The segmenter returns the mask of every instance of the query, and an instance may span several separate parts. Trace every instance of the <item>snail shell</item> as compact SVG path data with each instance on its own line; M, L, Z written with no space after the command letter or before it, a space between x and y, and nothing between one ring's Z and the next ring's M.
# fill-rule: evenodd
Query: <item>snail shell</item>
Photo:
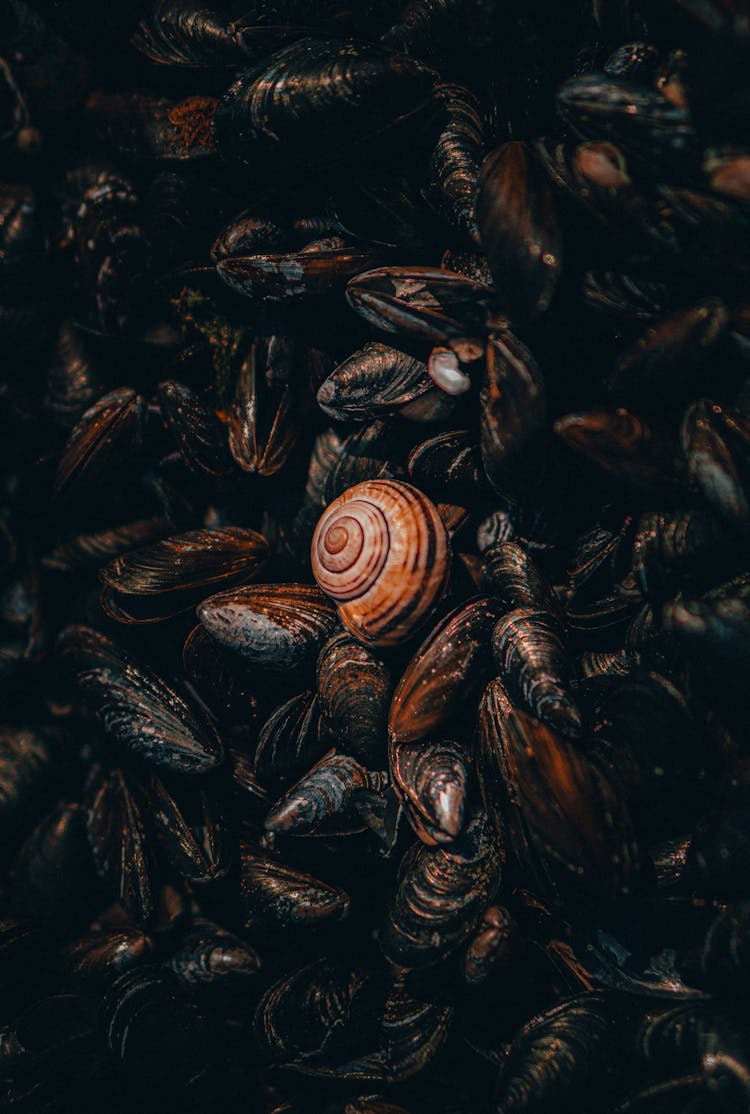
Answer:
M311 556L313 573L321 589L338 603L340 619L346 628L361 641L382 647L406 641L425 621L445 593L450 567L449 537L435 505L421 492L405 483L388 480L370 480L352 487L332 503L321 517L314 533Z

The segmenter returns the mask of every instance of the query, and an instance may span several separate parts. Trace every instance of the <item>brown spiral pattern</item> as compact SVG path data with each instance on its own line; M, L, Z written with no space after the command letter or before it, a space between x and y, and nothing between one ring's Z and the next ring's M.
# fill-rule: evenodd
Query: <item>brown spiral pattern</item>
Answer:
M313 538L311 559L314 575L321 589L337 602L342 623L361 641L375 645L391 645L408 639L430 615L446 589L450 563L449 537L434 504L421 492L407 484L389 480L372 480L356 485L331 504L320 519Z

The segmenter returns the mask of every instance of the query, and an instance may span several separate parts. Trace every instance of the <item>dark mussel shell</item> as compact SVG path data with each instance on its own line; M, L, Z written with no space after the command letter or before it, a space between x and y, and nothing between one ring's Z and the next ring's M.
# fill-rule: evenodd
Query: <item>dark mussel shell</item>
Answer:
M140 665L104 635L85 627L69 627L60 635L59 659L71 673L86 702L97 715L105 731L114 741L160 767L180 773L202 773L220 764L223 758L223 749L212 721L199 703L144 665Z
M435 268L383 267L360 275L348 283L346 294L349 305L370 324L385 333L401 335L441 344L452 337L481 336L502 321L494 312L495 294L491 287L452 272Z
M263 784L274 787L287 785L311 767L326 750L326 743L321 731L317 698L312 691L306 690L293 697L273 710L260 729L255 752L255 769Z
M380 47L354 41L319 40L307 38L283 48L236 80L219 105L214 122L215 139L220 155L235 170L251 172L267 180L278 170L304 166L323 167L346 160L355 149L368 150L395 126L407 122L429 103L435 78L433 72L416 60L390 53Z
M692 404L685 413L682 428L682 444L688 463L688 468L691 481L714 510L731 525L743 531L747 530L750 517L750 424L741 414L735 414L708 400L699 400Z
M521 325L537 314L547 309L554 293L562 266L562 244L551 187L531 151L523 142L514 141L503 145L490 154L483 164L477 201L477 213L482 247L489 262L502 305L506 308L511 322Z
M491 669L490 633L503 611L502 604L490 597L482 597L469 602L454 610L435 627L411 660L394 693L389 716L389 734L395 741L414 742L431 734L466 702L471 700L486 679Z
M280 470L286 462L300 434L298 417L295 411L295 389L290 382L294 358L293 342L287 336L258 336L252 342L237 375L233 399L229 411L229 447L235 462L243 471L261 476L271 476Z
M358 1027L370 1013L372 1006L372 978L364 971L324 957L295 970L284 976L267 990L257 1007L254 1018L254 1029L261 1052L270 1060L284 1063L307 1062L331 1053L352 1034L358 1032Z
M318 299L338 295L354 277L377 266L383 259L384 249L357 243L322 241L308 245L300 251L246 255L234 254L217 261L217 272L224 282L237 292L257 302L289 303L304 299Z
M668 430L620 407L616 411L603 410L567 415L555 422L555 430L567 445L622 481L657 495L673 495L685 488L686 472L684 461Z
M198 613L202 625L217 642L259 666L272 671L312 668L323 645L339 625L335 607L317 587L301 584L280 584L236 589L211 597L199 606Z
M223 997L234 993L243 994L252 988L262 964L260 957L252 946L231 932L209 922L199 921L186 935L169 960L169 965L187 991L193 996L201 1000L220 1002Z
M381 767L385 760L388 714L393 684L388 666L370 648L363 645L346 632L340 632L332 637L322 648L317 662L317 690L321 714L331 737L335 739L337 748L354 757L365 765L375 769Z
M134 550L117 558L101 570L100 575L105 586L104 607L110 616L125 622L150 622L160 620L190 609L219 587L242 583L255 578L262 570L269 556L269 545L260 533L235 527L225 527L217 530L197 530L165 539L147 548Z
M232 462L227 447L225 431L215 414L206 406L198 395L187 386L175 380L167 380L160 383L157 390L161 416L176 443L182 459L187 467L195 476L211 481L222 481L230 477Z
M542 610L526 607L510 611L500 619L494 628L492 638L493 650L501 679L511 696L524 705L534 715L562 734L576 736L582 729L582 718L572 691L572 664L560 635L555 615Z
M409 820L422 841L430 845L449 843L458 837L463 826L470 776L470 760L464 748L457 743L420 741L413 743L394 743L391 748L390 769L394 787L407 804Z
M90 776L87 788L87 831L96 870L138 925L150 923L156 912L158 883L155 876L156 867L149 847L145 818L145 804L142 788L135 778L124 769L95 767Z
M73 430L59 461L55 486L58 498L71 498L73 493L90 488L111 474L113 467L123 464L138 450L142 439L146 413L146 401L129 388L121 388L102 397L83 416Z
M246 926L271 928L314 928L337 921L347 916L349 908L349 899L346 893L286 864L281 860L270 855L257 845L243 842L240 848L241 898Z
M485 350L485 373L480 394L480 441L483 464L488 477L498 488L503 488L504 468L508 458L517 453L539 432L546 420L546 392L543 378L532 354L514 334L507 330L491 335Z
M165 65L195 67L240 64L243 58L243 52L238 44L230 21L222 14L220 4L214 9L195 0L154 0L142 16L131 39L132 45L152 61Z
M425 364L420 360L383 343L370 341L362 349L354 353L334 370L318 389L317 396L318 406L330 417L340 420L370 420L385 415L396 413L416 421L438 420L451 411L450 400L436 391Z
M739 691L743 688L750 658L747 634L750 617L750 585L744 576L713 589L698 599L679 598L664 605L661 614L661 620L667 634L676 639L681 648L699 669L707 668L715 678Z
M330 752L314 765L310 771L287 792L280 802L273 807L266 819L266 830L275 833L301 834L316 830L325 821L343 815L357 793L367 790L377 791L383 788L386 778L378 773L372 774L350 756Z
M503 1063L496 1091L496 1110L505 1114L518 1114L533 1108L549 1111L586 1103L594 1090L600 1097L607 1094L608 1076L612 1071L627 1033L628 1013L617 996L599 992L567 1000L527 1022L515 1038Z
M449 846L428 847L418 843L409 851L402 862L399 884L381 932L381 946L387 958L398 966L414 969L435 963L457 949L475 929L499 884L501 855L487 817L479 815L472 819L458 840Z
M431 158L426 196L431 205L444 217L451 227L477 245L479 238L475 208L478 177L484 151L485 138L480 103L470 89L454 84L442 84L435 88L434 95L444 112L444 122L436 141Z

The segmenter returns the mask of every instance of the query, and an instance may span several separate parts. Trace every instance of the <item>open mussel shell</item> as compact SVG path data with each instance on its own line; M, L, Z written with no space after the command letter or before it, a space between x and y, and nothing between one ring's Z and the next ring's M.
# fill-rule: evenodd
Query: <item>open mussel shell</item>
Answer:
M503 613L503 605L491 597L481 597L457 607L435 627L411 660L394 693L389 715L389 735L398 742L414 742L431 734L474 696L492 670L490 638L493 627Z
M418 340L441 344L453 337L482 336L503 320L494 312L495 294L491 287L450 271L434 268L384 267L360 275L348 284L346 294L349 305L370 324L384 333L398 334Z
M562 267L562 244L552 191L546 176L525 143L514 141L497 148L484 160L477 199L477 213L482 247L488 259L501 301L513 323L522 324L549 307Z
M117 743L157 766L180 773L202 773L220 764L223 758L223 748L212 721L201 704L144 665L139 664L102 634L85 627L68 627L60 637L58 651L60 660L70 672L86 703L95 712L107 734Z
M279 170L303 166L326 167L344 161L356 149L367 151L386 137L389 129L407 122L429 103L435 78L433 72L416 60L362 42L306 38L283 48L238 77L221 101L214 120L215 142L221 156L234 170L249 172L269 182Z
M371 480L350 488L325 510L316 528L311 551L312 570L321 589L337 603L341 623L358 639L372 646L389 646L406 640L425 623L445 593L450 567L450 546L446 529L434 504L421 492L408 484L386 480Z
M494 834L485 816L480 814L471 820L459 839L449 846L429 847L422 844L414 845L402 862L399 883L380 935L381 946L386 957L397 966L413 969L434 964L458 948L476 927L499 884L501 856Z
M311 585L290 583L234 589L209 598L198 607L198 614L201 624L220 645L246 659L253 664L273 672L312 669L323 645L339 625L335 607L319 589Z
M280 928L314 928L340 920L348 915L349 899L346 893L286 864L281 860L270 855L257 845L243 842L240 848L241 900L246 925L269 929Z
M198 530L168 538L144 549L134 550L116 559L99 572L105 587L104 606L109 616L126 622L151 622L166 618L188 609L220 587L245 582L254 578L262 571L269 554L268 544L261 534L236 527L226 527L216 530Z
M445 418L452 408L450 400L436 391L423 361L380 342L369 341L362 349L354 353L334 370L318 389L317 398L318 406L330 417L340 420L370 420L385 415L396 413L416 421L431 421Z

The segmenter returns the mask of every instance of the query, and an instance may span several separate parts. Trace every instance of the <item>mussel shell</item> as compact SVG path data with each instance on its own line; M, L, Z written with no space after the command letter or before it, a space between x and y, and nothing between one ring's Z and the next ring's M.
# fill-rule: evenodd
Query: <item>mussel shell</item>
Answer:
M456 84L439 84L433 93L443 109L445 119L431 156L426 198L452 227L477 244L478 238L475 205L478 177L484 150L484 132L480 103L468 88Z
M330 752L320 759L302 779L296 783L272 809L266 819L266 829L274 833L301 834L317 830L325 821L343 816L357 791L381 788L379 775L372 775L351 756Z
M423 362L397 349L379 342L371 341L337 367L321 385L317 393L317 403L328 416L340 420L370 420L394 412L416 420L434 420L444 416L450 409L450 402L437 394Z
M336 296L356 276L371 269L383 260L383 249L359 244L325 247L321 240L321 246L312 250L312 246L297 252L245 255L234 254L221 259L217 262L217 273L233 290L253 300L287 304L302 299L317 299Z
M59 639L60 659L71 672L86 701L96 713L106 733L117 742L155 765L180 773L202 773L220 764L223 758L223 748L212 721L201 706L165 679L144 666L139 665L105 636L86 627L68 627Z
M230 21L221 15L219 6L214 10L194 0L156 0L142 16L131 39L131 44L153 62L165 65L192 67L229 65L241 62L243 55Z
M309 689L293 697L275 709L266 720L259 732L255 756L255 770L263 784L275 787L288 785L313 765L326 749L326 742L321 736L317 697Z
M475 694L491 670L489 639L492 628L503 613L503 604L490 597L481 597L458 607L438 624L416 652L400 681L393 696L389 717L389 733L392 738L400 742L414 742L432 733Z
M542 427L546 419L546 393L543 378L532 354L510 330L491 335L485 350L485 373L480 394L480 441L483 464L488 477L498 488L502 485L506 460L526 445Z
M226 527L216 530L198 530L164 539L149 547L135 550L116 558L99 572L108 594L105 598L105 608L111 616L126 622L148 622L165 618L191 608L201 599L215 592L216 588L245 582L254 578L262 571L269 554L268 542L259 533L235 527Z
M73 492L88 488L97 483L116 465L137 450L142 439L146 410L145 401L131 389L122 388L104 396L85 413L73 430L59 462L55 486L57 496L69 498Z
M379 768L384 763L389 703L393 684L389 668L377 655L346 632L341 632L332 637L322 648L317 662L317 689L321 713L331 735L336 741L337 748L351 755L370 768Z
M415 116L429 101L436 75L419 62L363 42L307 39L287 45L254 68L240 75L220 103L214 122L215 143L223 159L237 171L250 170L270 182L280 169L304 166L326 167L347 159L353 150L368 148L382 140L388 129Z
M461 744L448 741L439 743L421 740L415 743L393 743L390 749L390 771L394 786L407 803L409 818L418 836L428 845L449 843L458 837L463 825L470 775L470 761Z
M442 344L453 337L482 336L499 322L494 310L495 294L491 287L452 272L434 268L385 267L359 275L348 284L346 294L349 305L370 324L383 332Z
M300 433L294 388L289 384L293 363L293 345L287 336L258 336L253 340L237 375L234 394L229 413L229 448L236 463L244 472L270 477L284 466Z
M258 845L243 843L240 848L241 898L246 924L270 928L279 927L312 928L340 920L348 915L349 899L346 893L290 866L264 852Z
M514 324L522 324L549 307L562 267L562 242L551 187L529 148L523 142L513 141L499 147L486 158L482 167L477 200L477 212L482 248L486 255L503 305Z
M220 645L240 655L252 663L271 671L300 670L313 667L322 646L337 627L336 609L317 587L303 584L279 584L236 589L211 597L199 606L198 613L202 625Z
M219 421L196 393L183 384L174 380L160 382L157 391L161 414L176 442L182 458L187 466L196 476L216 480L228 478L232 468L224 431Z
M380 936L381 946L387 958L398 966L414 969L435 963L458 948L479 923L484 909L494 894L500 881L500 852L486 817L480 815L473 819L457 841L449 846L428 847L418 843L409 851L402 862L400 880Z

